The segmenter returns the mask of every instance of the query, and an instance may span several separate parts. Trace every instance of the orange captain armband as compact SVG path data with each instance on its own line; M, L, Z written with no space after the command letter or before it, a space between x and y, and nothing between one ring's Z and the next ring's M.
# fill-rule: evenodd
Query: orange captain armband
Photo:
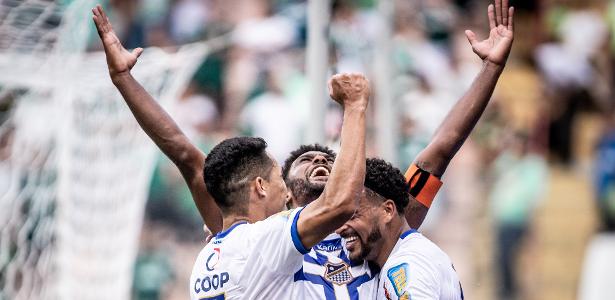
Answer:
M439 178L426 171L419 168L416 164L412 164L405 173L405 178L410 187L409 193L419 202L429 208L431 205L436 195L443 183Z

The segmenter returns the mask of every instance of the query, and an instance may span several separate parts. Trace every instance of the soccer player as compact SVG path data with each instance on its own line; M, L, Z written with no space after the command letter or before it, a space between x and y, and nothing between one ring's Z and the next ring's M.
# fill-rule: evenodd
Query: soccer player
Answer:
M404 215L404 210L408 203L409 186L400 171L381 159L368 159L366 168L365 189L356 214L337 232L346 239L346 246L350 261L360 261L367 260L377 265L381 270L374 282L376 286L371 289L371 295L365 295L365 299L440 299L444 300L455 299L463 299L463 292L458 278L450 259L440 248L409 226Z
M365 171L365 115L370 91L368 82L363 75L355 74L334 75L329 82L330 97L343 106L343 117L341 149L323 192L315 201L304 207L273 215L281 210L285 203L286 187L281 176L281 169L265 150L266 144L262 139L245 137L228 139L215 146L207 157L188 142L172 120L132 76L130 72L142 50L128 51L121 45L101 7L97 6L93 11L93 18L105 50L110 76L143 129L155 142L178 166L188 183L202 177L205 188L196 191L197 200L205 199L220 208L222 215L222 231L212 238L199 255L192 274L190 283L191 299L289 299L294 290L293 274L301 268L303 256L309 249L338 228L354 214L363 183Z
M463 299L463 293L455 271L447 255L434 244L413 229L409 225L404 214L404 209L408 202L407 197L401 192L409 188L411 192L418 183L410 180L410 187L406 186L400 172L382 161L368 162L365 187L375 193L367 192L360 202L359 210L338 232L346 241L346 247L350 261L368 260L381 268L376 283L375 295L371 295L369 299L434 299L451 300ZM464 111L469 114L474 114L478 111L482 111L488 100L504 67L512 46L513 38L513 21L514 9L508 6L508 0L495 0L495 5L489 5L488 12L490 27L490 37L486 40L479 42L472 31L465 31L475 53L484 61L483 70L473 85L470 94L474 93L478 102L466 102L472 104ZM458 103L448 118L454 115ZM470 100L462 98L460 103Z
M417 229L422 224L434 197L442 183L439 179L445 171L449 163L470 133L487 105L512 46L513 9L509 11L507 1L497 0L495 8L498 12L496 19L493 4L488 8L491 32L489 38L481 42L477 41L473 32L465 31L475 53L484 61L484 65L469 90L456 104L443 122L430 143L418 156L406 172L405 176L410 186L409 204L398 210L405 214L405 218L411 228ZM303 269L295 275L296 279L305 285L305 289L299 289L309 298L348 299L369 298L373 282L369 280L376 274L368 263L358 259L351 261L343 247L345 241L336 234L332 234L313 248L305 258ZM335 158L335 153L328 148L318 145L305 145L292 152L283 167L283 176L291 193L291 207L303 206L317 198L322 191L327 179L326 175ZM368 244L367 236L356 235L352 237L353 243Z

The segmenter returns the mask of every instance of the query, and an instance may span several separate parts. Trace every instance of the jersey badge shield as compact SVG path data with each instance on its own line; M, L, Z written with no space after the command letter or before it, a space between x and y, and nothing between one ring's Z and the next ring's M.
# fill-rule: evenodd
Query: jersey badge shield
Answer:
M326 270L324 276L327 280L335 284L339 285L343 285L348 283L352 281L353 277L351 273L347 264L343 262L339 263L334 263L328 262L325 264Z

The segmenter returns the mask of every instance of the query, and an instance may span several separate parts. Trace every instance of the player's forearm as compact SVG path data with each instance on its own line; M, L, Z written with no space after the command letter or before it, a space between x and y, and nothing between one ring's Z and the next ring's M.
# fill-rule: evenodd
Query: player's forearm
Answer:
M190 191L199 212L205 224L213 236L214 235L221 231L223 226L223 221L221 212L219 208L212 197L207 191L202 173L197 176L192 176L191 182L187 182L190 188ZM185 174L183 178L187 178Z
M485 109L491 97L499 77L503 70L504 66L494 64L489 62L485 62L482 69L472 84L469 90L454 106L438 129L429 145L416 158L415 163L422 169L438 177L442 176L451 160L463 144L477 123Z
M297 226L299 236L304 247L310 248L341 226L350 218L356 209L360 193L363 188L365 172L365 109L356 110L348 109L344 113L344 120L341 137L341 149L336 159L323 194L316 200L305 207L299 218Z
M405 211L405 217L410 227L415 229L419 229L425 219L428 212L429 208L415 199L414 197L410 197L409 203Z
M164 110L129 73L111 76L113 83L119 90L136 119L142 128L167 157L171 159L180 171L190 190L198 210L205 223L212 233L220 231L222 227L222 218L219 209L207 191L205 185L202 173L205 159L205 155L191 143L168 114Z
M341 214L352 214L356 208L356 204L358 200L357 195L362 191L365 177L365 108L345 108L343 123L341 134L341 147L334 164L326 187L324 192L325 198L324 197L325 205L336 210Z
M200 172L201 167L197 167L196 162L202 160L203 153L192 144L169 115L164 110L147 92L134 78L130 73L123 73L123 74L111 76L113 82L122 95L127 104L141 127L160 149L166 155L178 166L183 173Z

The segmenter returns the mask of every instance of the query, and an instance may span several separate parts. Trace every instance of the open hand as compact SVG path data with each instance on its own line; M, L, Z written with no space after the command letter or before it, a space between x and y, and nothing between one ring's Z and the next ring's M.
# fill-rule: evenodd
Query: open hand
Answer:
M137 59L144 50L141 48L136 48L131 52L125 49L121 44L111 25L109 20L101 6L99 5L92 9L93 15L93 20L96 26L99 35L103 44L109 70L109 72L112 77L124 73L128 73L136 63Z
M488 14L490 29L489 37L482 41L478 41L474 32L466 29L465 33L474 51L483 61L487 61L502 66L505 64L511 49L513 40L513 24L514 8L508 6L508 0L495 0L495 8L493 4L488 5Z
M328 83L330 97L345 108L351 106L366 109L370 93L370 86L369 82L364 75L356 73L345 73L332 76Z

